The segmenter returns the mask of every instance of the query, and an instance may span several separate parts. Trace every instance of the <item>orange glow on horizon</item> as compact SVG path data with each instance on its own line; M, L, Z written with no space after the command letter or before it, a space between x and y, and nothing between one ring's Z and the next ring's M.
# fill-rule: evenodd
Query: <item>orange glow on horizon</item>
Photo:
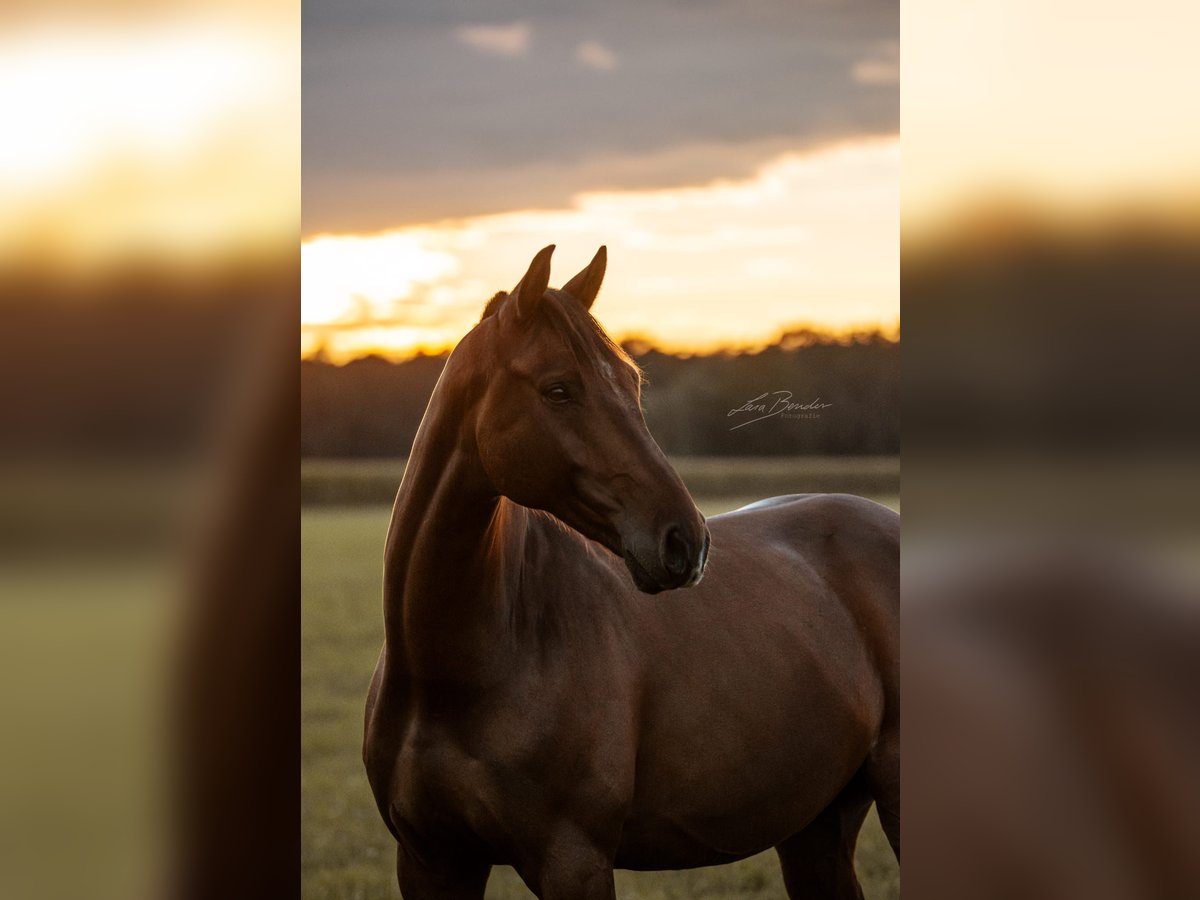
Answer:
M900 341L900 321L874 322L853 323L842 328L827 329L808 323L793 323L782 328L769 338L746 342L716 340L705 343L660 341L637 333L609 333L621 345L636 344L676 356L701 356L725 352L736 353L755 353L774 345L787 342L788 336L809 333L818 339L839 342L848 342L861 335L877 335L891 342ZM340 365L366 357L379 357L392 362L401 362L419 356L435 356L449 354L458 343L459 337L440 343L415 340L407 344L400 335L389 335L355 343L353 352L338 353L320 339L306 332L301 335L301 360L320 360Z
M534 252L550 242L558 243L551 284L561 284L584 266L601 243L609 247L609 270L594 313L615 338L636 336L671 352L697 353L730 347L761 348L798 323L839 335L853 330L893 328L899 317L899 141L891 137L843 143L802 155L788 154L772 160L749 179L662 190L593 192L576 196L569 209L523 210L363 235L318 235L302 243L302 355L321 354L338 362L373 353L393 358L446 351L473 326L491 294L514 286Z

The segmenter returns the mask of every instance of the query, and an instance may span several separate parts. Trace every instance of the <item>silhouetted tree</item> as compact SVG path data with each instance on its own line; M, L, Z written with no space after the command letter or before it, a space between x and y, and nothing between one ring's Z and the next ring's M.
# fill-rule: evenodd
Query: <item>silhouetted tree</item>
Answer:
M713 455L894 454L899 452L900 394L899 343L877 333L858 333L841 339L810 330L786 333L777 344L757 352L681 356L665 353L640 339L624 345L646 373L645 415L653 435L666 452L679 455ZM395 363L371 356L340 366L313 359L301 362L301 454L322 457L379 457L406 456L446 357L438 354ZM772 405L785 395L789 391L794 402L831 404L803 418L777 416L733 429L753 415L728 413L765 393L764 403Z

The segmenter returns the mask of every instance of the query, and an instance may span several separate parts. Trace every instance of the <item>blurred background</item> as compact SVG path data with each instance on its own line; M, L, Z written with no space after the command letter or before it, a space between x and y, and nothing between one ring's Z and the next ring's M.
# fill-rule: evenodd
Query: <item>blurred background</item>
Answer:
M1189 45L1200 19L1195 4L1156 0L1140 5L1017 2L973 4L912 0L903 7L903 299L907 341L904 378L904 822L907 888L922 898L1162 898L1200 895L1200 769L1200 639L1196 339L1200 317L1200 118L1194 114L1200 73Z
M0 11L0 462L0 895L7 897L261 896L279 882L280 862L294 873L297 808L293 775L248 774L264 759L294 759L295 646L298 639L295 562L279 559L280 544L295 544L295 330L298 321L299 135L299 9L281 2L18 2ZM282 813L287 824L268 828L265 817ZM236 554L249 529L254 550Z

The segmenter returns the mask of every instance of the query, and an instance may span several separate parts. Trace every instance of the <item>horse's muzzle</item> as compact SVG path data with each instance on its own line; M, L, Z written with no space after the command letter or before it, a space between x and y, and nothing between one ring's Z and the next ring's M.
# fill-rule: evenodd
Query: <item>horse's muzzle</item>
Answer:
M636 586L644 593L655 594L665 590L694 586L700 582L706 565L710 540L708 529L702 522L699 529L687 529L673 524L665 529L658 544L658 556L657 565L647 565L627 548L623 554L624 561Z

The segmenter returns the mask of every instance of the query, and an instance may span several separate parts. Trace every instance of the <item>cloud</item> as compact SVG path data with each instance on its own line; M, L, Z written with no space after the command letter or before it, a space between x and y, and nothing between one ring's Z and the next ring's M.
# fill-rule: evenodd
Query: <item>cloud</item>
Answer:
M305 0L304 109L304 233L376 230L441 218L565 203L573 193L596 188L666 187L718 176L742 177L777 152L810 148L838 140L893 133L899 128L899 105L894 86L863 86L851 76L856 62L894 60L885 52L899 34L899 4L861 0L833 3L756 0L752 16L739 4L638 3L568 4L538 18L516 3L464 18L457 5L438 0ZM480 28L511 30L504 47L528 46L523 57L503 56L465 40ZM618 63L611 69L597 69L579 59L580 44L598 41ZM699 147L716 148L707 163L676 172L673 155Z
M871 86L884 86L898 84L900 79L899 50L898 44L889 41L881 47L878 53L856 63L853 68L852 73L855 83Z
M586 66L601 71L608 71L617 67L619 60L612 50L597 41L585 41L577 46L575 54L577 61Z
M866 85L890 85L899 83L899 63L874 60L868 60L857 63L854 67L853 74L855 82Z
M531 29L528 23L518 21L505 25L475 25L458 27L454 33L456 38L471 47L484 52L511 58L523 57L527 55L531 37Z
M410 299L418 289L457 274L458 262L454 256L424 247L424 233L415 230L367 237L328 235L303 243L301 250L301 320L309 322L365 324L370 320L385 317L396 303Z
M840 143L807 153L779 155L748 178L663 190L612 190L581 193L564 209L527 209L358 235L325 235L302 243L302 334L305 348L323 344L335 360L379 350L396 356L453 345L476 321L489 294L515 284L533 251L555 240L559 245L552 282L559 285L585 264L601 243L609 246L610 266L601 302L602 320L615 336L642 335L667 348L707 350L730 344L757 346L773 340L782 329L801 324L838 330L899 321L899 140L895 137Z

